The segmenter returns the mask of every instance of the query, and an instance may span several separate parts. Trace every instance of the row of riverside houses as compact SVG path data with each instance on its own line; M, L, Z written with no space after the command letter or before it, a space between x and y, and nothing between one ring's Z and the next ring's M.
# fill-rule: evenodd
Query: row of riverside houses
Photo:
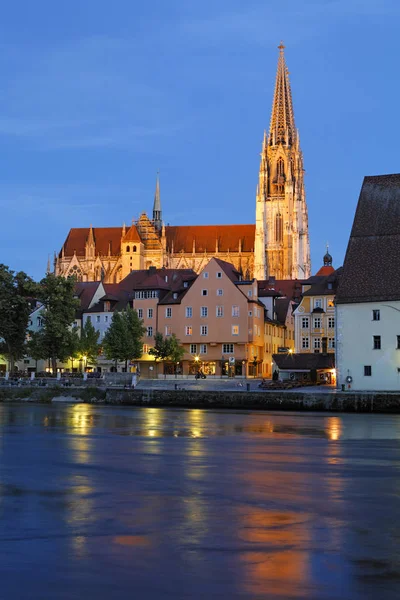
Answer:
M130 306L136 310L146 329L143 339L143 357L138 361L141 375L145 377L155 377L154 357L148 353L153 344L156 332L161 332L165 336L176 335L185 349L185 354L178 370L183 375L194 374L200 365L206 374L218 376L254 376L270 378L272 374L273 355L281 351L294 351L294 324L293 309L299 302L301 286L299 281L276 281L273 277L266 281L244 280L234 266L217 258L212 258L199 274L190 269L172 269L151 267L146 270L133 271L118 284L109 284L102 282L77 282L76 287L76 296L80 301L80 309L76 316L76 324L80 329L88 318L100 333L100 344L111 322L114 312ZM18 366L21 370L34 371L50 370L50 366L43 361L36 362L27 356ZM101 372L113 371L115 367L113 362L100 355L96 364L87 366ZM31 315L29 330L38 330L42 325L42 307L38 306ZM58 365L61 371L81 370L83 366L76 361ZM177 365L166 365L167 372L175 372ZM117 369L123 371L125 366L121 363Z

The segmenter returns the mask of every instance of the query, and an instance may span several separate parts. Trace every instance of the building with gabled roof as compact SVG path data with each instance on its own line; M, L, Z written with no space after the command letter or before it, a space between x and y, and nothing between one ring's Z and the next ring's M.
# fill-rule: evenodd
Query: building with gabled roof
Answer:
M336 348L338 384L348 389L394 391L400 391L400 272L398 263L400 243L400 174L364 177L343 266L343 270L336 296L336 315L337 325Z

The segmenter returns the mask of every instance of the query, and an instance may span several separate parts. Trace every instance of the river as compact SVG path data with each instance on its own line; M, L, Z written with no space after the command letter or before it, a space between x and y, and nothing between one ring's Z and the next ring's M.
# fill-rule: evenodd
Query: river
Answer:
M104 407L81 405L1 404L0 413L0 597L6 600L111 599L280 599L392 599L400 597L400 416L372 415L342 415Z

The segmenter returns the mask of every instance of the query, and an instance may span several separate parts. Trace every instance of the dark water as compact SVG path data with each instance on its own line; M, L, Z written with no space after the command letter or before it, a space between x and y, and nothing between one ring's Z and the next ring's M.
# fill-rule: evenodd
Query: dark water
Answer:
M400 598L400 416L342 415L333 416L185 410L99 408L84 405L70 406L0 405L0 599L94 599L220 598L273 599L387 599Z

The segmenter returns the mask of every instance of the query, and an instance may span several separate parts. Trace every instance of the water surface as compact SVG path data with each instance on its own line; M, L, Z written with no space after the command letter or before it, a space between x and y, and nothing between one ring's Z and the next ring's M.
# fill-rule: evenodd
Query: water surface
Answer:
M281 599L392 599L400 596L400 416L340 415L96 407L86 406L4 405L0 406L0 597L7 600L91 598L102 599L212 598Z

